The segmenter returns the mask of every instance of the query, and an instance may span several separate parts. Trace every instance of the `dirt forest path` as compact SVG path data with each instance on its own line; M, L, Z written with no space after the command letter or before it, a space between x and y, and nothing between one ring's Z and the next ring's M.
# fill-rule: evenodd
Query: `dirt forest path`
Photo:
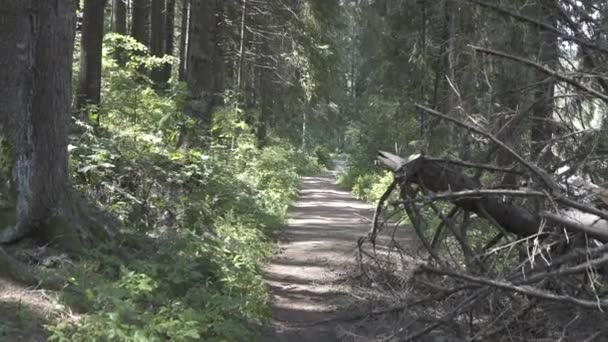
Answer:
M356 199L348 192L340 189L336 184L335 173L327 172L315 177L303 178L297 202L290 208L288 225L281 234L275 255L265 270L265 279L271 290L272 325L261 341L287 341L291 342L310 341L319 342L348 340L338 318L347 316L358 299L341 280L346 272L356 265L355 255L358 238L366 234L369 230L373 209L370 205ZM342 166L338 162L337 169Z

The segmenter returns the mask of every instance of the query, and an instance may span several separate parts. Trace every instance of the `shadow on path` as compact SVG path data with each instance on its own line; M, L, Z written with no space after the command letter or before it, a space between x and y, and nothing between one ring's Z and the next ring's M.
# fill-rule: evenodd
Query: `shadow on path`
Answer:
M290 208L288 225L281 234L276 254L265 270L265 279L272 292L271 305L273 319L269 331L263 336L262 341L312 341L319 342L340 340L336 325L328 324L310 325L313 323L344 315L349 306L357 300L348 292L348 287L339 284L340 276L356 263L354 256L356 251L357 239L367 233L373 213L373 207L355 199L350 193L340 190L336 184L334 175L328 172L316 177L305 177L302 182L298 201Z

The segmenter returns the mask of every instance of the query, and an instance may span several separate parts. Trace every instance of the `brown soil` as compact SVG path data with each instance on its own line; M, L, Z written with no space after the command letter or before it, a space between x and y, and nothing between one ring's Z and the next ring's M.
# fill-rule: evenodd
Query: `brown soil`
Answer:
M0 341L13 342L21 341L36 342L47 341L47 336L42 324L49 323L54 310L52 301L46 291L40 289L26 288L21 285L0 279Z
M311 341L315 342L353 340L343 318L352 316L353 312L369 306L369 301L345 281L345 274L349 271L357 268L356 254L357 250L357 239L366 234L369 230L373 210L371 206L354 198L350 193L339 189L335 182L334 174L327 172L315 177L308 177L303 179L298 201L290 208L288 225L281 234L275 257L266 268L265 277L272 293L270 304L273 318L270 330L263 336L262 341ZM399 238L407 245L412 236L403 236Z

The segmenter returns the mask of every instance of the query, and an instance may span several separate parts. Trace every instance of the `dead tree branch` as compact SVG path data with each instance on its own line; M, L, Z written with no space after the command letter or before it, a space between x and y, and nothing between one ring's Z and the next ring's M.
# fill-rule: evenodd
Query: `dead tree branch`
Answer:
M550 76L554 77L559 80L575 87L602 100L608 104L608 95L585 85L571 78L545 66L527 59L502 52L488 48L472 45L468 45L473 49L480 52L508 59L530 66L539 70Z
M508 16L535 26L552 33L566 41L570 41L578 44L586 48L599 51L608 54L608 49L597 45L587 40L577 36L571 36L551 25L539 21L535 19L521 14L509 9L504 8L494 4L478 0L465 0L480 6Z
M608 308L608 298L599 298L596 300L585 300L566 295L559 295L540 290L532 286L520 285L516 285L502 281L499 281L486 278L472 276L443 269L442 270L422 265L421 268L423 271L440 275L445 275L478 284L485 285L522 294L531 297L569 304L573 304L588 309L604 309Z

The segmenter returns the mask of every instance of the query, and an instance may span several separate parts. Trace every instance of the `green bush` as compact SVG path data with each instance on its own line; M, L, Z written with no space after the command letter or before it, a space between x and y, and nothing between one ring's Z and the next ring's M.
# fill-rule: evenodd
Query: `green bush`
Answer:
M185 127L198 137L205 134L191 120L181 114L184 92L180 85L174 85L165 93L155 92L148 81L134 76L142 61L146 66L145 55L132 56L139 46L129 50L131 40L110 36L104 58L104 74L110 81L104 83L104 103L97 109L95 121L79 122L79 134L70 137L70 164L73 182L77 189L107 209L122 227L112 243L99 243L97 248L82 256L62 294L63 301L82 316L79 321L61 322L47 326L50 341L248 341L256 337L259 327L269 319L268 296L261 274L261 266L270 255L273 234L283 221L288 206L296 194L300 176L321 170L315 157L300 151L278 139L262 150L258 149L248 127L232 127L229 123L216 121L218 137L204 149L178 149L176 142ZM123 52L133 63L121 68L108 58L117 44L123 44Z
M333 169L334 165L330 150L327 147L323 146L319 146L315 148L314 153L317 159L318 163L328 169Z
M357 177L352 187L352 191L357 197L369 202L377 202L392 182L393 180L393 173L386 171L379 174L371 173Z

